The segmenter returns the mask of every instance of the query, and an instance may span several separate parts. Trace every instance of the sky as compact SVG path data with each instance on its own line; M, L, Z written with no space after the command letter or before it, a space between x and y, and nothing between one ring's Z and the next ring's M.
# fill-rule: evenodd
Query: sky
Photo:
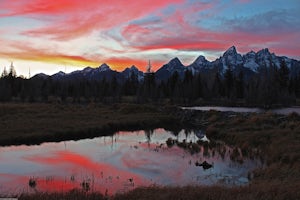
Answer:
M230 47L234 45L241 54L246 53L252 50L257 51L264 48L268 48L277 55L283 55L300 60L300 0L294 0L141 0L59 0L55 1L41 0L0 0L0 73L6 66L7 70L12 62L18 74L26 77L39 73L53 74L59 71L69 72L81 69L88 66L97 67L106 62L111 68L120 71L133 65L137 66L140 70L145 71L149 58L155 71L172 58L177 57L186 65L194 61L199 55L203 55L211 61L219 57Z

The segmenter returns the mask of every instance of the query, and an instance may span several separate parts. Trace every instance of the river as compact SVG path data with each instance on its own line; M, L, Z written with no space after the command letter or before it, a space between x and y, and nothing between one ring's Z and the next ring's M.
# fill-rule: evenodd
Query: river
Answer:
M196 110L205 111L214 110L224 112L228 112L247 113L258 113L271 112L277 114L287 115L293 113L293 112L299 114L300 116L300 107L289 107L285 108L271 109L267 110L259 108L240 107L231 107L205 106L197 106L193 107L181 107L184 109Z

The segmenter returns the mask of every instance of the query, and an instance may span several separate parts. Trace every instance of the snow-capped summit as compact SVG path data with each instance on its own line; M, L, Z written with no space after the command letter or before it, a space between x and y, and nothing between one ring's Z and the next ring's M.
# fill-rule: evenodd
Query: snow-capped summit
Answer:
M93 68L92 68L88 66L89 67L84 68L83 71L85 72L89 72L93 70Z
M222 64L223 66L223 70L221 71L225 72L225 71L229 66L233 69L235 69L237 66L242 64L243 62L242 56L241 55L237 53L236 48L235 46L231 46L223 55L223 57L221 57Z
M156 75L160 80L164 80L170 77L175 72L177 72L181 78L182 76L183 78L184 72L186 69L186 68L177 57L175 57L166 64L162 66L158 71L157 69Z
M109 66L105 63L103 63L100 67L99 65L98 71L101 72L102 72L106 71L111 70Z
M176 57L172 59L172 61L171 59L167 65L172 66L183 66L183 65L180 60Z
M230 67L233 72L237 74L243 72L246 77L251 77L254 73L258 74L262 72L267 72L266 68L273 67L280 68L281 63L285 63L291 72L291 76L300 74L300 61L283 56L278 56L270 52L268 48L265 48L257 52L251 51L243 55L239 54L235 46L232 46L224 52L222 56L214 61L209 61L202 55L198 56L190 65L184 66L178 58L176 57L171 60L155 72L155 79L162 81L169 79L176 71L182 80L187 69L193 73L191 74L203 73L218 72L222 75ZM74 71L67 74L61 71L51 76L55 80L79 80L83 79L100 81L104 79L108 81L114 78L121 82L132 77L131 74L136 74L140 82L144 79L144 73L135 66L134 65L129 68L127 68L122 72L118 72L112 69L105 63L96 68L87 67L81 70ZM34 77L47 77L41 74Z
M172 73L176 71L180 73L182 71L185 69L184 65L182 64L180 60L176 57L175 57L162 67L163 68L164 68L170 72Z
M253 51L251 51L249 52L243 56L244 63L243 65L244 67L249 69L253 71L253 72L257 72L257 71L259 67L259 66L256 62L256 53Z
M232 55L233 55L237 54L236 47L234 46L232 46L224 52L223 56Z
M51 77L55 80L62 79L66 74L64 72L60 71L59 72L52 75Z
M47 79L49 76L43 73L39 73L30 78L34 78L32 79L36 78Z
M196 58L196 59L191 65L187 66L187 69L191 71L192 73L193 74L198 73L202 70L211 68L211 63L207 60L206 59L204 56L200 55L200 56Z
M265 48L257 52L258 55L270 55L271 54L268 48Z
M132 65L129 69L132 71L139 71L137 67L134 65Z
M88 75L87 74L92 72L96 69L94 69L90 67L87 67L83 69L82 72L84 75ZM81 73L79 70L78 73Z
M206 58L204 56L200 55L193 63L197 65L198 66L200 66L204 64L208 63L208 59L207 61Z
M261 67L270 67L271 65L271 53L270 53L268 48L266 48L261 50L256 53L256 63Z
M130 68L126 68L123 72L121 72L126 79L130 78L133 74L136 75L138 80L140 81L144 79L144 75L142 71L141 71L134 65L133 64Z
M129 69L128 67L121 73L125 73L129 75L132 73L138 73L139 72L138 68L134 65L132 65Z
M59 72L52 75L53 76L60 77L66 75L64 72L60 71Z
M200 56L191 64L186 67L182 65L178 58L174 58L168 63L162 66L156 73L156 77L161 80L165 80L171 76L176 71L182 79L184 75L184 71L188 70L192 72L192 74L201 73L207 73L210 71L218 71L222 75L224 75L225 71L230 67L232 71L236 74L242 72L244 73L245 77L249 77L256 73L260 73L262 70L265 71L264 68L268 68L272 66L279 68L282 61L284 61L293 74L300 73L300 63L299 61L280 56L276 56L274 53L270 53L268 48L263 49L257 52L251 51L242 56L242 55L238 53L235 46L232 46L224 52L222 56L214 61L210 62L204 56Z

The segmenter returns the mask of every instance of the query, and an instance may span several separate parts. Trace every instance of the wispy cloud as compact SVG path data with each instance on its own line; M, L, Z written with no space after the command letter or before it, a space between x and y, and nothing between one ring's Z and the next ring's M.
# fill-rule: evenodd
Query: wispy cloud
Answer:
M4 1L1 11L0 16L4 17L11 16L38 17L45 21L46 25L38 28L34 28L23 32L23 34L36 37L37 36L46 36L52 39L63 40L70 39L84 35L86 35L93 31L102 30L117 26L122 23L127 22L133 19L144 16L154 11L171 3L177 3L182 1L180 0L167 0L163 1L157 0L144 0L142 3L134 0L125 1L113 0L110 1L98 0L86 2L78 0L46 1L44 0L36 0L32 1L24 1L20 2L10 1Z
M267 47L278 54L299 58L300 15L298 11L300 7L298 0L289 0L284 3L279 0L275 0L271 2L252 0L145 0L138 1L134 0L123 1L117 0L98 0L92 1L70 0L50 1L42 0L20 1L0 0L0 39L1 45L0 58L19 59L27 61L39 61L58 64L64 63L81 66L85 65L98 66L105 61L117 70L134 65L143 68L147 59L152 59L158 67L172 57L180 55L186 61L192 61L195 55L200 52L213 59L230 46L236 45L242 53Z

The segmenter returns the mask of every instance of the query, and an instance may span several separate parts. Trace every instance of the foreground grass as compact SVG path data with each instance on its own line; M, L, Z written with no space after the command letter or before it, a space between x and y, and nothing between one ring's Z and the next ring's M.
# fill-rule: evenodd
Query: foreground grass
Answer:
M161 126L167 126L174 121L172 116L167 113L162 111L160 107L149 105L137 105L123 104L113 105L91 104L87 105L71 104L0 104L0 145L25 144L36 144L47 141L58 141L72 139L78 139L106 135L111 134L119 130L128 130L154 128Z
M214 200L212 199L221 200L290 200L295 200L300 198L300 192L299 190L300 184L298 183L288 186L278 183L277 184L271 183L269 184L260 184L241 187L229 188L217 186L205 187L197 186L175 187L152 187L138 188L127 193L123 194L117 194L113 196L105 196L99 193L86 193L78 190L74 190L67 193L47 193L25 194L19 197L19 200L29 200L33 199L40 200L58 200L56 199L73 200L85 199L92 200L103 200L107 199L116 200L123 200L127 199L134 200L170 200L168 199L177 200Z
M211 116L207 119L211 122L207 129L207 135L212 138L219 139L229 144L239 147L245 156L252 148L256 149L265 164L265 168L254 170L252 184L261 183L268 184L274 182L279 182L283 185L293 187L293 184L299 184L300 182L300 116L296 114L291 114L287 116L276 115L271 113L241 115L230 116L226 118L222 117L220 113L209 112Z

